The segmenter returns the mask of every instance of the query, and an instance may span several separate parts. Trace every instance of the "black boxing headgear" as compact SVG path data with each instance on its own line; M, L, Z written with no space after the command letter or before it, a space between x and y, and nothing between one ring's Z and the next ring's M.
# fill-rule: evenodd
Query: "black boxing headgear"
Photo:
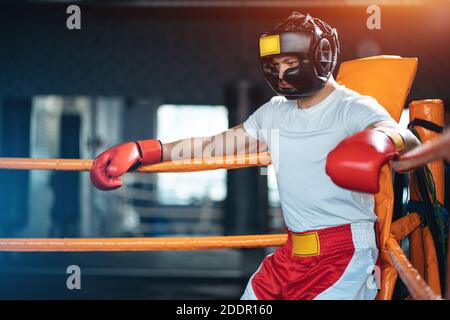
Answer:
M288 99L297 99L313 95L314 93L323 88L331 75L336 65L339 46L337 31L324 22L319 19L312 17L308 14L305 16L294 11L290 17L270 30L260 37L259 42L259 51L260 61L263 73L267 81L274 91ZM287 54L296 56L299 60L299 65L295 67L287 69L282 76L284 80L295 88L279 88L279 73L273 62L272 58L281 54Z

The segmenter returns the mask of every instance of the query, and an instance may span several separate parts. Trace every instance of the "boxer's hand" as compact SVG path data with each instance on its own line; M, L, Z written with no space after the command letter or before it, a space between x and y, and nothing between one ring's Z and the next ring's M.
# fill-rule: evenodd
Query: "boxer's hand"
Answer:
M161 162L162 156L162 146L160 140L142 140L144 141L132 142L127 142L110 148L97 156L90 171L90 176L92 184L100 190L110 190L118 188L122 186L122 182L119 177L129 170L133 166L137 164L141 164L143 165Z
M380 131L385 128L376 128L374 129L367 129L349 137L341 142L328 154L326 162L326 171L334 183L341 187L355 191L371 193L377 193L379 190L379 178L382 166L388 161L396 157L402 149L402 139L400 135L394 131L386 128L386 132ZM393 138L396 133L398 135Z

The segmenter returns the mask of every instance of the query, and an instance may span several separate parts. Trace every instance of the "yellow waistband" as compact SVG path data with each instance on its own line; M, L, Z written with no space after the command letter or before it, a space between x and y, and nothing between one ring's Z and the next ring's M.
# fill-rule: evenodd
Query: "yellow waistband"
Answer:
M311 233L299 234L291 234L292 244L292 254L295 256L315 256L320 255L320 244L319 237L317 232L309 232Z

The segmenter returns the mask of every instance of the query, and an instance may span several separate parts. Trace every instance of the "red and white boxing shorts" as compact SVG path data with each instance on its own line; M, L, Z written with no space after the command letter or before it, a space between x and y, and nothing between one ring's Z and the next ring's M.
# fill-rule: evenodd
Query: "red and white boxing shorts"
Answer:
M288 239L284 246L280 247L272 254L266 256L256 273L251 277L241 299L246 300L258 299L263 300L275 299L280 300L302 300L323 299L327 300L344 299L374 299L378 291L373 273L378 256L376 236L373 223L356 223L297 233L289 231Z

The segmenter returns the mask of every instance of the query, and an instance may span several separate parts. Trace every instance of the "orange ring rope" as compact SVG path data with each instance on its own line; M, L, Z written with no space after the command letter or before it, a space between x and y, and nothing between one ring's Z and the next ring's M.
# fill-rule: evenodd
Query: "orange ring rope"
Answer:
M270 154L266 151L261 153L248 154L233 156L225 156L213 157L202 159L188 159L172 161L167 161L151 165L142 166L132 172L148 173L167 172L185 172L200 171L220 169L234 169L252 166L260 166L269 165L271 162ZM88 171L92 168L93 160L87 159L56 159L34 158L0 158L0 169L33 170L79 171Z
M21 252L79 252L102 251L142 251L165 250L199 250L212 249L235 248L249 248L279 246L283 245L287 239L287 234L274 234L272 235L221 236L210 237L150 238L0 238L0 251Z
M287 234L275 234L271 235L258 235L236 236L161 238L0 238L0 251L17 252L70 252L143 251L170 250L199 250L233 248L249 248L282 246L287 241ZM414 299L425 300L434 300L441 299L425 282L407 259L397 242L394 238L389 238L386 244L389 255L395 268L399 273L400 277L407 287L411 295Z
M436 294L433 290L423 279L420 275L418 271L413 267L411 263L407 258L397 241L393 238L389 238L386 243L387 250L390 258L401 279L407 288L412 297L416 300L439 300L443 298L441 296Z

